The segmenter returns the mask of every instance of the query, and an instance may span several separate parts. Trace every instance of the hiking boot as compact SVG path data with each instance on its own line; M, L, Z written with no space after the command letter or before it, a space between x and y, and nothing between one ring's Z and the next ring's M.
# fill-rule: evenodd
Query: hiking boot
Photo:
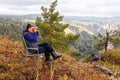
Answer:
M51 53L51 54L54 60L58 59L58 58L62 57L62 55L58 55L54 52Z
M55 60L59 58L63 56L61 55L56 55L58 56L54 57L54 61Z

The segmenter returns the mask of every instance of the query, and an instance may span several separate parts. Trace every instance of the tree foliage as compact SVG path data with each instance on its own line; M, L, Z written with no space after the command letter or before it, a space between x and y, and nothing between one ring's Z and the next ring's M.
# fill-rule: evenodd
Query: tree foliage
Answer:
M99 34L93 36L93 38L97 41L95 45L93 46L97 49L100 50L104 49L105 43L105 39L103 35L99 33Z
M108 43L109 42L110 42L115 46L119 44L120 42L120 37L119 39L120 35L120 31L115 31L117 30L113 31L108 32L107 30L105 34L103 34L99 33L98 35L94 35L93 37L97 42L94 46L95 48L99 50L103 50L103 48L106 52L107 51Z
M113 46L118 46L120 43L120 31L115 31L111 36L110 41L115 45Z
M18 18L17 18L14 16L9 17L11 16L0 16L0 35L7 35L10 39L15 41L16 40L20 40L20 36L22 32L24 26L25 27L27 23L28 22L24 22L24 19Z
M76 40L79 36L80 35L66 34L65 34L64 30L69 26L68 24L64 24L62 23L63 17L64 16L60 16L59 12L55 10L55 8L57 5L57 0L55 0L50 6L50 8L41 7L42 12L42 16L41 17L37 17L36 22L37 27L38 25L40 32L41 30L41 34L43 37L44 41L46 41L52 44L54 47L55 48L58 50L62 50L64 51L69 49L70 44Z

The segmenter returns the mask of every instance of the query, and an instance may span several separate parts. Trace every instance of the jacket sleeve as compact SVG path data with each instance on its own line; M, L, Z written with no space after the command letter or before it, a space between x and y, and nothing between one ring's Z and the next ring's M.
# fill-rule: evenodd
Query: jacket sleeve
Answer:
M33 33L33 35L28 34L24 35L25 40L32 42L37 42L38 40L39 33L38 32L34 32L36 33Z

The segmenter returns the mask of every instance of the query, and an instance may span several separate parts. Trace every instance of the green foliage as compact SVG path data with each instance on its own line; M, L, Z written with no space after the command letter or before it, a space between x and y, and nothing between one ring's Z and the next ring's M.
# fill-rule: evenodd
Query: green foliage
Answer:
M74 42L79 36L80 35L66 34L65 34L64 30L70 25L66 24L63 24L61 21L63 20L63 16L60 16L59 12L55 10L55 8L57 5L57 0L55 0L50 6L50 8L41 7L42 12L42 16L41 17L37 17L36 21L36 25L37 25L40 31L42 36L43 36L44 41L46 41L52 44L55 49L62 51L68 50L70 46L70 44Z
M84 32L81 32L80 36L77 41L76 41L73 43L72 44L73 47L79 51L80 54L81 52L81 54L77 56L78 61L79 60L88 56L92 54L93 54L97 53L97 49L94 48L93 44L95 44L95 42L91 35L90 36L87 32L83 31ZM73 28L73 30L74 30L74 29Z
M104 35L101 34L101 33L97 33L99 34L93 36L93 38L97 41L95 45L94 46L95 48L99 50L103 50L105 45L105 40Z
M94 35L93 37L97 42L94 46L96 49L101 50L102 50L106 47L107 49L108 43L109 42L113 43L114 47L115 46L119 45L120 41L120 31L113 31L107 32L106 30L106 34L101 34L99 33L98 35Z
M93 47L95 46L91 46L94 44L94 41L90 39L91 40L87 40L79 38L80 39L72 44L75 48L79 50L79 52L82 52L84 56L94 54L92 53L97 53L97 50Z
M0 16L0 35L6 35L12 40L20 40L20 36L22 32L23 28L24 27L25 27L28 22L24 22L24 19L18 18L17 18L14 16L10 17L6 16Z
M120 31L115 31L111 36L110 41L115 45L113 46L117 46L120 42Z

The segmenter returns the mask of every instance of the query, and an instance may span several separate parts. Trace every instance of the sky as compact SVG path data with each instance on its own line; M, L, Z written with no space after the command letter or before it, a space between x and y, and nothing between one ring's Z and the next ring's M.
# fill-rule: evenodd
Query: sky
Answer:
M56 8L56 10L60 12L61 15L68 16L85 16L102 17L111 17L120 16L120 0L58 0L58 4ZM0 0L0 15L18 15L35 14L41 14L41 6L49 7L49 5L55 0Z

